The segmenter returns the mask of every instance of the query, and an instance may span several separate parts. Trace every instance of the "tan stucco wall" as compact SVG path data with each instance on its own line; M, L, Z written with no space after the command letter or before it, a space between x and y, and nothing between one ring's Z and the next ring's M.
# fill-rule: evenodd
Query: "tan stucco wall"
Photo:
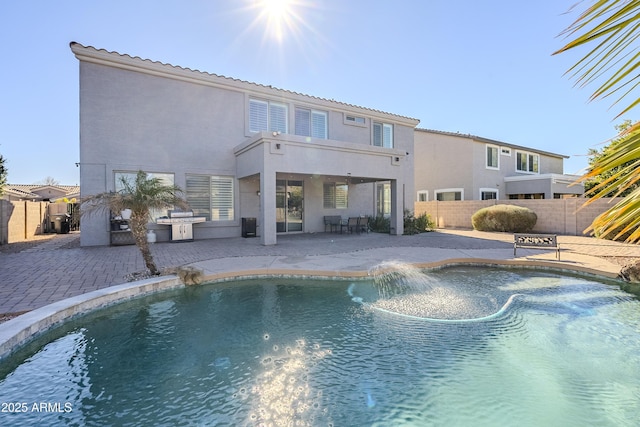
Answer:
M473 182L473 156L472 143L469 139L433 134L429 134L416 130L414 138L415 163L414 170L415 179L414 184L414 200L417 200L416 192L427 190L430 201L435 199L434 190L452 188L464 188L465 195L472 191L471 183Z

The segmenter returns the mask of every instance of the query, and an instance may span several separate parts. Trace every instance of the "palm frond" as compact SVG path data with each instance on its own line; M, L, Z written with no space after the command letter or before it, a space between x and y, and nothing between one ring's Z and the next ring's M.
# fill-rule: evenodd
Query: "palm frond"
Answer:
M625 237L628 242L640 242L640 215L637 214L640 212L640 188L637 188L628 196L624 198L602 214L601 213L584 232L593 232L597 234L601 237L608 237L618 239Z
M560 34L568 38L573 38L564 46L553 54L556 54L599 41L586 55L567 71L571 78L576 80L576 85L585 86L602 81L591 96L592 100L607 97L627 89L612 105L615 105L628 96L637 88L640 77L640 54L638 50L637 41L640 36L640 0L598 0L578 17L576 21ZM634 100L629 106L624 107L617 117L627 112L638 104L638 100Z

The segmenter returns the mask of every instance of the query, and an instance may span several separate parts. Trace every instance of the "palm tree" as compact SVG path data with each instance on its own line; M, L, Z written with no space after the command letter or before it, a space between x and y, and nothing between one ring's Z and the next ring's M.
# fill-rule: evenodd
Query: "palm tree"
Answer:
M597 0L580 15L577 20L562 33L573 39L554 54L560 53L582 46L595 46L567 72L581 86L597 84L597 88L591 96L591 100L614 97L613 106L628 97L632 97L631 103L623 108L616 118L626 113L639 104L640 100L635 94L640 84L640 53L637 48L637 42L640 35L640 0ZM589 190L587 204L608 195L621 196L626 190L628 194L597 218L586 231L593 231L598 236L618 238L624 235L629 242L640 242L640 189L637 185L640 181L640 122L635 122L618 134L616 144L594 163L580 181L606 176L598 185Z
M8 170L5 165L5 161L4 157L0 154L0 196L2 196L4 192L4 188L7 183L7 180Z
M138 171L133 182L123 175L120 179L122 190L115 192L106 192L87 197L82 201L81 210L82 215L91 215L98 212L119 213L127 209L131 210L130 226L135 242L141 253L147 268L151 275L159 275L160 273L153 259L147 239L147 228L150 217L151 209L164 209L174 207L185 209L189 208L187 202L180 195L183 191L177 186L163 184L159 178L149 178L144 171Z

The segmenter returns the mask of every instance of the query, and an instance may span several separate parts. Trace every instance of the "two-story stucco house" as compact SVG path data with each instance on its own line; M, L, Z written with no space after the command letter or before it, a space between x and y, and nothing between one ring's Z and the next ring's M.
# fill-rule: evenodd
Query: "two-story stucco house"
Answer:
M194 239L241 236L242 218L257 218L258 234L263 245L275 244L279 233L324 231L324 215L352 216L390 214L392 234L403 234L403 208L413 208L414 191L414 128L420 122L416 119L189 69L89 47L73 42L70 46L80 65L80 172L81 196L117 190L121 176L130 176L141 170L182 188L195 215L206 218L205 222L194 225ZM110 243L110 217L83 217L81 245L105 245ZM169 240L169 227L152 223L159 241ZM155 218L165 216L167 212L155 212Z
M459 200L516 199L547 199L579 196L584 193L583 185L570 185L579 177L574 175L564 175L563 170L563 163L565 156L471 135L423 129L417 128L415 132L414 142L415 162L415 185L417 201L439 200L444 201Z

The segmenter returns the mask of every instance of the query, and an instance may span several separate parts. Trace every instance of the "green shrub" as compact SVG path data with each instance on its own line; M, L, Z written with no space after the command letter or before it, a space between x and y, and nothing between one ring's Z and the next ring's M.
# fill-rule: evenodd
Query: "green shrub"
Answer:
M385 218L384 216L378 216L376 217L369 217L369 227L373 232L382 233L390 233L390 222L389 218Z
M534 227L537 221L537 214L528 208L510 205L496 205L478 210L473 214L472 219L473 229L481 231L516 232L530 232Z
M433 231L435 228L435 223L432 219L426 212L415 218L416 224L416 228L422 232L426 232Z
M422 233L428 231L432 231L434 227L434 223L428 214L424 213L416 218L412 212L406 209L403 216L404 224L404 235L410 235Z

